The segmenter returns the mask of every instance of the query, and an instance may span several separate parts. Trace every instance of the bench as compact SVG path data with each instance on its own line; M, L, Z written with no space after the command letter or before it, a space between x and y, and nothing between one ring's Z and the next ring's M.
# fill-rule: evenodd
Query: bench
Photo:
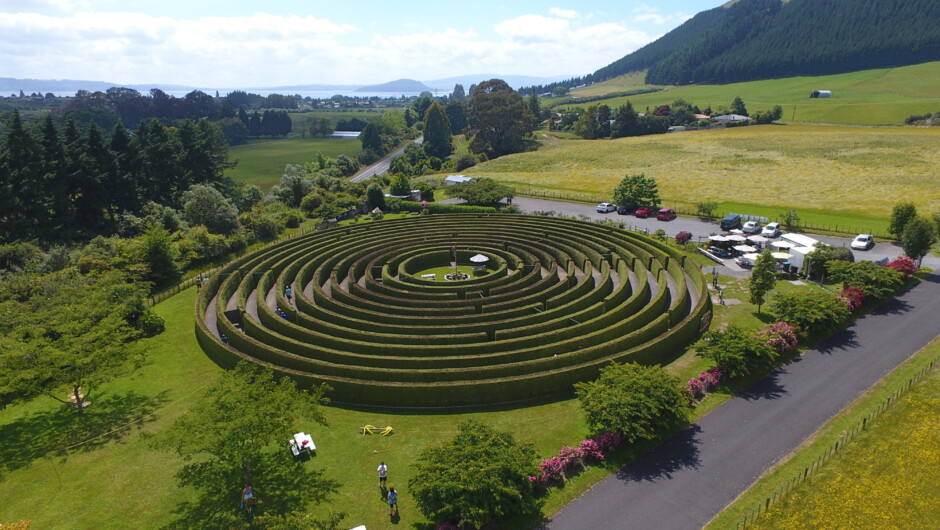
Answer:
M430 274L423 274L422 273L421 278L426 279L436 279L436 274L432 273L428 273Z

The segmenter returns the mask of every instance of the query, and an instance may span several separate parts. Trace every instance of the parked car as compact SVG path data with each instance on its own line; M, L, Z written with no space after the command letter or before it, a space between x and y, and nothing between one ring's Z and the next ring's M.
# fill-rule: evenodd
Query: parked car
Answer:
M741 227L742 219L740 215L732 213L725 216L722 220L719 227L723 230L729 230Z
M622 205L617 208L617 213L620 215L624 215L629 214L634 212L635 208L634 206Z
M780 236L781 232L779 223L775 222L771 222L766 225L761 232L762 236L770 238L775 238Z
M850 246L852 249L859 250L869 250L874 247L875 243L874 240L873 235L869 234L860 234L851 242Z
M640 207L635 210L635 216L639 218L647 218L653 214L654 210L649 207Z
M603 202L597 205L596 210L599 213L606 213L617 210L616 204Z
M676 218L677 214L673 209L669 208L661 208L656 214L656 219L666 221L668 221Z
M744 223L741 229L744 233L753 234L760 234L762 227L759 222L755 221L749 221Z

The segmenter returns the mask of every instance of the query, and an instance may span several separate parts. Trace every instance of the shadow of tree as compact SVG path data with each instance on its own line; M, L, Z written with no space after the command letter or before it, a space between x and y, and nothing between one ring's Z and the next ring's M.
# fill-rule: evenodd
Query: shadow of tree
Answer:
M781 397L787 393L786 389L779 384L779 375L787 371L783 368L779 368L770 374L749 387L738 392L737 396L749 401L761 399L776 399Z
M16 470L30 465L34 461L50 455L63 459L74 453L93 451L109 443L120 440L154 419L153 414L160 406L168 401L167 393L163 392L155 396L144 396L132 391L119 394L101 394L82 415L63 405L50 410L29 414L13 422L0 426L0 472Z
M858 347L859 343L856 339L857 334L855 330L847 328L824 340L817 344L813 349L822 354L829 355L837 352L844 351Z
M170 529L210 528L253 528L253 518L264 515L283 516L302 509L306 506L323 502L338 490L339 483L324 477L321 471L309 468L309 463L293 459L287 450L262 454L253 471L252 486L258 500L251 513L240 507L244 477L234 464L214 460L187 464L177 475L180 485L192 487L196 492L192 499L181 502L173 511L176 519L164 527Z
M674 472L684 468L697 468L699 464L698 436L702 428L696 424L692 424L661 445L652 449L621 469L617 473L618 479L626 481L650 481L662 477L670 478Z
M872 315L887 315L892 314L896 315L906 313L910 311L912 307L907 301L896 298L892 298L878 305L868 313Z

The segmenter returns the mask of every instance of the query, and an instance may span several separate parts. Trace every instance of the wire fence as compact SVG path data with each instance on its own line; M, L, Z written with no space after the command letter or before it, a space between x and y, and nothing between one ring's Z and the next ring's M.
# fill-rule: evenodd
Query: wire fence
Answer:
M887 232L869 227L849 224L843 225L829 225L809 223L798 221L786 228L791 231L803 231L821 233L856 235L862 233L868 233L882 239L894 239ZM570 202L591 203L609 202L613 199L609 196L600 196L587 194L531 189L527 189L517 194L521 196ZM673 207L677 214L692 217L703 217L699 211L680 207ZM716 211L709 217L713 219L720 219L732 212ZM757 220L757 216L746 216Z
M882 402L859 422L846 432L831 446L816 458L814 462L778 486L774 493L763 500L738 522L735 529L742 530L747 528L749 523L753 524L757 519L768 512L776 503L781 501L791 490L811 476L858 435L867 428L868 424L876 418L893 404L913 386L924 378L940 364L940 357L937 357L920 371L905 382L890 396Z

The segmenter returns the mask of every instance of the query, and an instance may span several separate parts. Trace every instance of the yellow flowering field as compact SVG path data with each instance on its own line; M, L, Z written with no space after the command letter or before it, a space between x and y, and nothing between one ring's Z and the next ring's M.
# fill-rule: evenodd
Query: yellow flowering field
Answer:
M881 415L859 436L808 480L794 489L748 528L833 529L936 528L940 517L940 387L940 371L934 371L922 383L915 386Z

